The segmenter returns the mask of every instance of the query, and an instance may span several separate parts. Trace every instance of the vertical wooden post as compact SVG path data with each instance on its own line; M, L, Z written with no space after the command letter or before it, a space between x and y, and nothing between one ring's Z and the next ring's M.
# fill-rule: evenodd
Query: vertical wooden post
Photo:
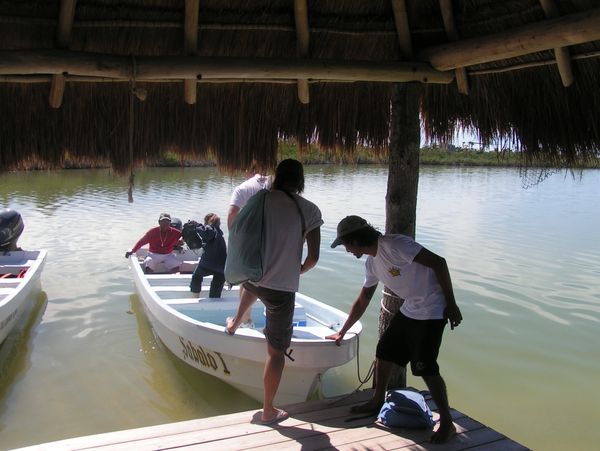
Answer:
M399 233L415 238L416 211L419 165L420 137L420 121L419 108L422 89L421 85L417 83L394 84L392 101L391 126L388 180L386 198L386 233ZM392 295L384 295L381 301L381 307L379 319L379 331L380 335L386 330L394 315L401 307L403 300L395 296L393 292L386 287L384 292ZM406 386L406 368L395 367L387 387L391 389Z
M420 123L419 107L422 90L422 85L417 83L394 84L394 90L392 98L389 168L386 198L386 233L399 233L415 237L417 195L419 171Z

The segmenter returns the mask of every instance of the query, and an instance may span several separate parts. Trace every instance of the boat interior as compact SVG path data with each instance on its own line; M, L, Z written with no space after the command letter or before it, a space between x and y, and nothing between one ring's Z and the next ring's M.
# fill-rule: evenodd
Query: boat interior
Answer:
M29 268L28 266L24 267L25 266L10 264L12 265L0 265L0 302L14 292L15 288L17 288L21 281L25 276Z
M239 303L239 286L230 287L226 284L220 298L208 298L208 291L212 276L205 277L199 297L190 292L189 285L191 274L150 274L145 276L152 290L167 304L178 312L195 320L225 326L227 317L233 316L237 310ZM293 324L294 328L293 337L297 339L323 339L328 335L334 333L339 324L328 324L307 312L304 306L297 300L294 312ZM250 327L245 327L254 330L250 335L261 334L266 322L265 308L259 299L251 309L251 320Z

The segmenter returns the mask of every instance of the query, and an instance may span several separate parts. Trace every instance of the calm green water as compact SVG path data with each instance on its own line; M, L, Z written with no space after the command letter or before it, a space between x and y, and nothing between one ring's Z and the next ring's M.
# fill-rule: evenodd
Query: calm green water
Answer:
M416 238L433 251L445 256L451 269L457 300L463 311L464 324L445 335L440 364L453 406L533 449L593 449L600 441L600 429L595 426L600 398L600 351L598 345L600 324L600 171L585 171L581 180L557 173L537 186L524 190L517 170L477 168L423 168L420 177ZM3 174L0 183L0 205L19 210L27 224L19 244L25 248L47 248L50 254L42 277L43 291L30 325L0 349L0 449L13 448L76 436L158 424L258 408L259 404L211 377L197 373L176 361L155 339L139 305L123 254L145 230L154 225L159 213L165 210L185 221L214 211L225 218L230 192L241 179L220 176L214 169L148 169L137 174L133 204L127 202L126 181L106 171L79 171ZM387 171L385 167L307 167L306 197L318 204L325 215L320 265L302 278L301 291L346 311L361 287L364 263L339 249L329 249L337 222L347 214L362 214L383 231ZM377 330L378 300L374 300L363 319L365 331L361 340L360 371L364 377L373 357ZM324 390L329 395L349 392L358 385L356 361L325 375ZM409 375L409 384L424 389L422 381Z

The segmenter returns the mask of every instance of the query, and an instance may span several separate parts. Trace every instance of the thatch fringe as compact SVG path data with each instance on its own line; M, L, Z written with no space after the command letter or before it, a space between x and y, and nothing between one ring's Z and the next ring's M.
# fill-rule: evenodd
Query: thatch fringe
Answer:
M198 85L198 103L189 106L182 101L183 83L138 84L149 92L144 102L135 99L135 115L133 165L158 159L169 149L180 156L204 159L213 156L222 170L228 172L247 167L254 158L269 168L276 164L279 139L303 137L325 149L340 153L351 152L359 145L383 149L387 148L389 128L389 109L380 106L389 104L390 85L361 83L348 84L315 84L310 87L314 100L307 106L298 103L295 85L268 84ZM129 108L129 83L67 83L63 106L56 111L48 105L48 84L39 83L34 85L0 84L0 101L4 106L0 110L0 169L16 168L19 162L28 161L45 162L52 166L60 166L67 155L72 159L99 162L108 161L118 173L127 173L131 166L128 144Z
M560 82L558 72L554 66L498 75L488 75L471 78L471 95L465 96L458 94L454 86L427 86L423 97L424 127L427 135L434 140L446 140L451 137L455 129L460 127L477 130L481 142L487 145L493 140L507 139L521 145L527 164L543 161L562 166L572 167L583 161L591 161L600 157L600 114L597 107L600 101L600 89L590 89L597 81L597 75L600 71L600 62L596 60L575 61L576 82L572 87L556 89Z

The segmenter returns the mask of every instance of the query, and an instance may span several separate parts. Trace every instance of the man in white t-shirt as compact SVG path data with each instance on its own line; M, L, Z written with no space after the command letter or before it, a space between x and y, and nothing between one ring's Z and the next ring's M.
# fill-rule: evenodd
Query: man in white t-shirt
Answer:
M267 359L265 363L263 409L260 422L264 424L273 424L288 418L287 412L274 407L273 403L281 378L285 363L285 352L291 343L293 318L295 302L295 294L298 289L300 276L315 266L319 258L320 236L320 227L323 223L320 210L316 205L300 196L304 189L304 174L302 165L298 160L288 159L283 161L277 166L272 189L266 196L264 210L264 227L265 231L264 246L263 278L255 283L247 282L243 284L243 292L236 316L227 319L226 331L230 334L234 334L253 303L260 298L266 309L266 325L264 331L267 341ZM305 240L307 247L307 254L303 262L302 255Z
M354 413L378 413L383 403L393 363L404 367L410 361L412 374L423 378L438 408L440 416L439 426L430 439L434 443L444 443L455 434L456 430L451 417L445 383L440 374L437 359L445 325L448 321L452 329L461 323L462 315L456 304L447 263L444 259L425 248L408 236L397 234L383 235L359 216L347 216L338 225L336 238L330 247L344 245L347 251L359 258L367 254L365 281L357 299L353 303L347 320L339 332L327 337L339 343L345 334L366 310L379 282L381 282L400 299L404 299L402 306L380 338L377 347L375 392L371 400L352 409Z

